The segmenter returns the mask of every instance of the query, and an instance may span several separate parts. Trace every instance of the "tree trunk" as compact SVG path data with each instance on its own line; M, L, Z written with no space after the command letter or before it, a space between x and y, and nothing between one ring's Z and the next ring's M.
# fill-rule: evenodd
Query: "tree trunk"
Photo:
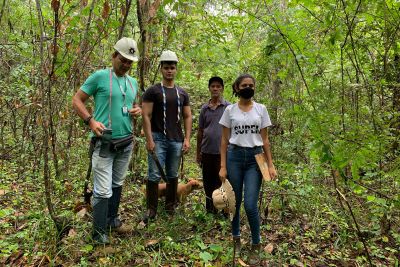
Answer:
M394 59L394 64L393 75L396 75L395 82L396 83L391 85L392 93L392 100L393 112L399 114L400 112L400 56L399 54L395 54ZM394 117L391 123L392 131L393 135L399 138L400 134L400 116L394 116ZM399 141L398 143L398 138L395 138L395 140L392 144L392 152L395 153L397 152L400 146Z
M124 31L126 24L129 12L130 12L130 8L131 6L132 0L126 0L126 11L123 18L122 23L119 29L118 40L122 38L123 36Z
M6 4L6 0L3 0L3 2L0 13L0 26L1 24L1 23L5 7Z

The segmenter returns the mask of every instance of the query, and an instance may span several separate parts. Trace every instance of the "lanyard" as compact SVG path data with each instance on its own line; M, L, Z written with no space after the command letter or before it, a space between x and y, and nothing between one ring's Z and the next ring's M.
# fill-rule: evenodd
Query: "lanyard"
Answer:
M165 137L167 135L166 132L167 125L166 124L166 111L167 107L166 98L165 88L161 82L161 86L163 97L163 115L164 129L164 133ZM179 123L180 119L181 108L180 105L181 105L180 100L178 88L174 85L174 88L176 92L177 98L177 107L178 111L177 118L177 123Z
M127 79L125 75L124 76L125 90L123 90L121 85L120 84L119 80L115 73L113 71L113 76L116 78L118 85L119 88L123 97L124 105L125 106L126 91L127 89Z
M111 67L109 74L110 93L109 98L109 105L108 124L108 128L111 128L112 123L111 116L112 97L112 93L113 83L112 84L113 77L113 71ZM135 94L135 93L134 89L130 80L124 75L125 79L125 91L123 91L121 87L117 78L117 77L116 78L120 89L123 96L124 102L124 107L125 105L126 90L127 88L126 81L128 80L129 83L133 93L134 96ZM116 76L115 74L114 75Z

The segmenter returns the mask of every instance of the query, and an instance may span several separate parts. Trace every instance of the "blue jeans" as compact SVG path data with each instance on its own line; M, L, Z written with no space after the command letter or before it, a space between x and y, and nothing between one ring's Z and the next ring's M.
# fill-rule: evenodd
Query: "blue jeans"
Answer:
M167 179L175 179L178 177L178 173L180 161L183 152L182 151L183 142L179 142L172 140L168 139L163 133L152 132L153 140L155 143L155 152L162 167L164 168ZM161 177L160 173L155 163L150 154L148 154L148 177L149 181L158 183L160 181Z
M227 152L227 168L228 178L234 190L236 199L236 213L232 222L232 236L240 236L240 208L242 200L243 190L244 192L244 206L249 223L252 237L252 244L260 244L260 219L257 205L262 179L261 173L255 159L255 155L262 152L262 147L247 148L229 144Z
M110 198L112 195L112 188L118 187L122 186L124 181L129 164L131 156L133 145L132 143L121 151L111 153L105 158L99 156L101 141L97 141L95 145L94 151L92 156L92 160L93 180L94 178L93 187L94 187L93 194L94 198Z

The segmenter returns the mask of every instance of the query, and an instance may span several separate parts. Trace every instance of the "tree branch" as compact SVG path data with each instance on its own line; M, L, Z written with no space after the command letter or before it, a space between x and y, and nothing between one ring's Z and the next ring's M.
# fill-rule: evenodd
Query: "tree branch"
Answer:
M124 15L122 24L119 29L118 40L122 38L123 34L126 24L129 12L130 12L130 8L131 6L132 0L126 0L126 10L125 15Z
M49 137L48 128L48 118L46 118L47 113L46 110L46 100L49 96L46 95L46 91L44 85L43 75L39 75L39 85L41 92L41 102L43 111L42 114L42 127L43 131L42 142L42 150L44 159L43 168L43 175L45 190L45 197L47 206L50 216L55 224L60 238L62 234L63 234L68 230L69 220L60 218L61 217L56 216L51 198L51 174L49 166L49 152L48 141ZM40 71L43 72L45 68L44 65L44 35L43 18L40 4L40 0L36 0L36 5L38 17L40 33Z
M351 207L348 201L344 195L342 194L338 188L336 188L336 190L341 197L342 197L346 204L350 212L351 216L353 220L357 230L357 234L359 238L363 244L369 263L371 267L373 266L369 252L365 241L363 237L360 229L358 224Z
M6 0L3 0L3 4L0 12L0 26L1 24L1 23L4 11L6 3Z

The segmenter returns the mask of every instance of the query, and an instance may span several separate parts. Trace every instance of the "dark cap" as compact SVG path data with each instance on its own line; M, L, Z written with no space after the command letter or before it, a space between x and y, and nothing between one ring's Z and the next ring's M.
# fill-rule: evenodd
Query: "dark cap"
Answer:
M219 82L224 88L224 84L223 79L217 76L212 77L210 78L208 84L208 86L209 88L212 82Z

